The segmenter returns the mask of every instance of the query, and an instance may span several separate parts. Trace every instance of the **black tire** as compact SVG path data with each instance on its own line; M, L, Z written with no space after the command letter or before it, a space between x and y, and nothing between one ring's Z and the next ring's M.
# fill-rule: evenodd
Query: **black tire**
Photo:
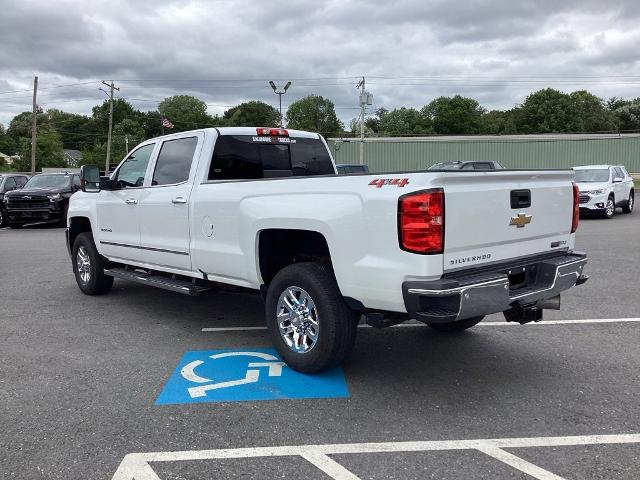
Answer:
M476 325L483 320L484 316L478 316L458 321L443 323L427 323L428 326L437 331L450 333L451 332L460 332L470 328Z
M615 214L615 200L613 196L609 196L603 212L602 215L604 218L609 219L613 218ZM609 208L611 203L612 207L613 208Z
M626 214L628 214L632 213L634 205L634 191L632 190L629 195L629 197L626 205L622 207L622 212Z
M352 351L355 340L359 315L349 308L342 297L330 267L317 263L308 262L290 265L279 271L269 285L266 296L266 322L274 345L289 367L301 372L314 373L334 367L343 363ZM278 319L278 305L280 298L291 287L302 289L315 305L312 315L318 323L317 331L310 330L318 335L314 343L306 352L297 352L285 342L285 337L280 331ZM304 323L304 319L293 314L295 321Z
M104 266L105 261L96 249L92 235L89 231L78 235L74 243L72 251L72 265L78 286L82 292L88 295L97 295L107 293L111 288L113 284L114 278L104 274ZM79 252L82 248L83 255L88 256L89 262L88 269L89 275L85 281L81 275L78 264Z
M1 207L0 209L0 228L2 228L6 226L7 220L6 214L4 210Z

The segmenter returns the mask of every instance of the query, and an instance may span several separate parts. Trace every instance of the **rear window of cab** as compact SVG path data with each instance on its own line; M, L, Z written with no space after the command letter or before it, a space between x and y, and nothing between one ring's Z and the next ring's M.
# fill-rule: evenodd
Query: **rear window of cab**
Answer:
M208 177L211 180L253 179L298 176L326 175L336 173L328 151L321 139L305 138L272 137L245 135L223 135L218 138L215 145Z

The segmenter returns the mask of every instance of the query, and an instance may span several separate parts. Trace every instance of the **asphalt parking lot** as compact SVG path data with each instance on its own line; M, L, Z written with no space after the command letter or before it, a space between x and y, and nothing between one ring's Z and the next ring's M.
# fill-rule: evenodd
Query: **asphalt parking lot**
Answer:
M462 335L446 336L422 326L385 329L360 328L353 358L343 369L349 397L175 404L156 404L156 400L185 352L204 350L256 350L271 346L264 329L239 330L264 324L260 297L243 292L214 293L195 298L117 281L109 296L85 297L76 287L61 228L32 227L21 230L0 229L0 471L6 479L110 479L126 480L244 478L490 479L638 479L640 470L640 323L634 321L555 323L521 326L502 323L497 315ZM589 252L589 282L563 296L562 311L545 313L552 320L640 318L640 213L609 220L584 219L579 227L577 248Z

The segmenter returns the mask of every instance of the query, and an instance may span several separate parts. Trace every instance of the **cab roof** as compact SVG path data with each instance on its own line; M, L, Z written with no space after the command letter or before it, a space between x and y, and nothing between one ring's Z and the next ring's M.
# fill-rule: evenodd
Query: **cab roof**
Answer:
M613 165L583 165L581 166L577 166L571 167L575 170L580 169L607 169L611 167L613 167Z

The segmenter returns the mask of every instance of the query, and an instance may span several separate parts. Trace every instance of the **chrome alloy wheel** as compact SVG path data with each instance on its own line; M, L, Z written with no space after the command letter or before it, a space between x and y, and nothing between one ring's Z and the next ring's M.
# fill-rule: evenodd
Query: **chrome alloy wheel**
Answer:
M316 344L318 339L319 333L318 313L314 302L310 295L302 288L294 286L290 286L283 291L279 297L276 311L278 326L282 338L291 350L297 353L306 353L312 349Z
M83 284L87 284L90 280L91 276L91 263L89 255L85 247L81 245L78 249L76 257L76 265L78 273Z
M609 198L607 201L606 208L606 215L609 217L613 216L615 211L615 207L613 199Z
M630 194L628 201L628 210L631 212L633 210L634 202L634 195L632 194Z

